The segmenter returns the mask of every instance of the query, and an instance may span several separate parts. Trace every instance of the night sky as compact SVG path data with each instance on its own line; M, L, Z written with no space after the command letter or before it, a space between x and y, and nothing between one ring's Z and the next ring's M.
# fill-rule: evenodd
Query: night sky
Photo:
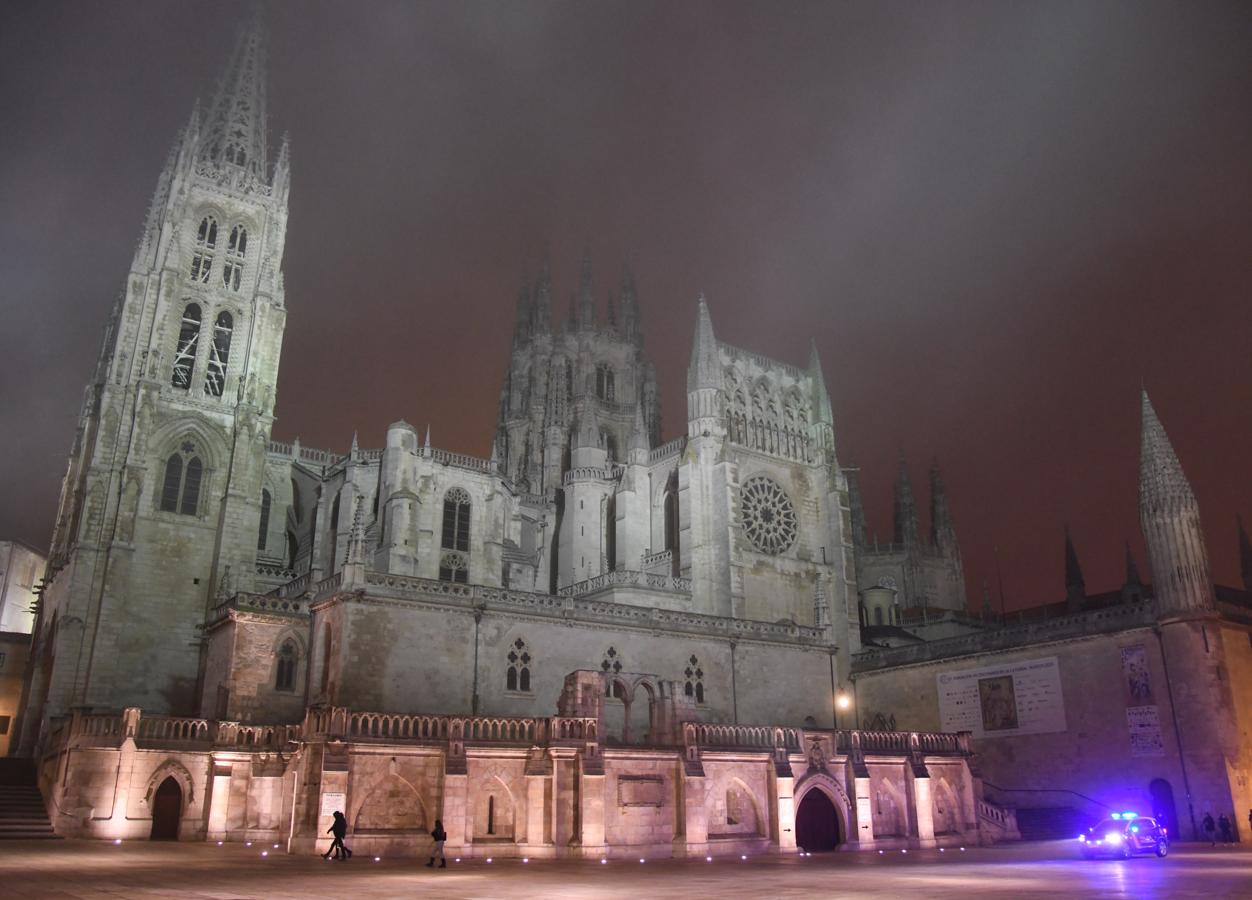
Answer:
M931 458L943 468L975 606L999 559L1009 608L1063 599L1063 526L1069 523L1091 592L1120 586L1127 538L1147 571L1136 515L1140 385L1146 384L1200 500L1216 580L1239 584L1234 515L1252 513L1252 3L547 3L519 0L499 3L283 3L270 6L270 144L291 133L293 177L285 265L288 313L274 437L345 452L356 428L363 446L381 446L386 424L401 418L431 429L435 446L488 456L520 279L534 276L550 247L558 311L575 287L579 255L589 248L600 298L616 286L627 254L637 277L647 350L658 366L665 440L685 431L685 381L697 294L706 294L719 339L803 366L815 337L833 401L839 461L861 467L870 531L891 539L891 486L903 451L923 507ZM0 454L7 464L0 496L0 536L46 547L77 414L108 312L123 283L159 171L197 96L208 102L247 6L229 3L40 3L0 9Z

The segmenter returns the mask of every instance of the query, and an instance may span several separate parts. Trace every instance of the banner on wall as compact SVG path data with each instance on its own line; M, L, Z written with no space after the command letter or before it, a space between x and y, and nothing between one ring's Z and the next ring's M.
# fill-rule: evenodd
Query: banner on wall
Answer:
M1129 732L1131 755L1135 757L1156 757L1165 755L1158 705L1127 707L1127 720Z
M1038 659L939 674L937 680L941 726L944 731L968 731L978 738L1061 732L1067 730L1057 657Z
M1121 654L1125 691L1126 703L1128 707L1148 706L1154 704L1146 648L1142 645L1134 645L1121 648Z

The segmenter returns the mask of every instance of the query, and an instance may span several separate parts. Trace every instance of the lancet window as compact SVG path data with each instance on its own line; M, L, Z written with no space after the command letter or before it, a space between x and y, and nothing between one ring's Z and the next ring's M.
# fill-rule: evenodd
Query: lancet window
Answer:
M247 248L247 229L240 225L236 225L232 228L228 241L222 273L223 285L237 292L240 288L242 271Z
M284 641L279 650L276 672L275 689L279 691L294 691L297 657L297 650L294 640L289 638Z
M615 375L613 369L606 364L602 364L596 367L596 394L599 399L609 401L615 401Z
M506 658L508 664L506 670L506 690L515 691L530 693L531 689L531 668L532 658L524 639L518 638L511 645Z
M204 389L206 395L220 397L223 392L233 330L233 319L228 312L223 311L218 316L214 326L213 337Z
M198 227L190 274L190 281L208 284L216 245L217 233L217 220L211 216L205 216Z
M440 561L439 580L466 583L468 579L468 562L471 504L469 494L460 487L449 490L445 496L441 544L443 551Z
M267 536L272 503L272 497L270 493L267 489L263 489L261 501L259 530L258 541L258 550L265 550L267 543Z
M193 302L185 307L181 321L178 342L176 348L171 382L174 387L185 390L190 389L202 319L200 307Z
M703 682L703 672L696 656L692 655L688 661L684 673L685 678L684 691L685 696L694 699L695 703L702 704L706 701Z
M159 506L162 511L191 515L197 515L203 471L203 465L194 443L186 440L166 461Z

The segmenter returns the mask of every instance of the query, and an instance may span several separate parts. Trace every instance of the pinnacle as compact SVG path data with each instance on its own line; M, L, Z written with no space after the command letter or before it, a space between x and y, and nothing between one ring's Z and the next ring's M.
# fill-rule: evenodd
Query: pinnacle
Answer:
M688 392L704 388L719 388L721 384L721 374L716 341L706 299L702 292L698 298L697 321L693 339L692 354L688 371Z
M1145 389L1141 398L1142 423L1140 465L1140 508L1170 503L1194 505L1195 499L1173 447Z

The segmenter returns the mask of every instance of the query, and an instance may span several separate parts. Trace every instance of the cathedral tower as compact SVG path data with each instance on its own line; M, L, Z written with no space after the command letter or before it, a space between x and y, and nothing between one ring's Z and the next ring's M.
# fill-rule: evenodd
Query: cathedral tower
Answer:
M216 596L253 586L258 538L261 480L272 421L285 310L281 266L287 221L289 158L285 139L271 168L266 135L265 44L259 25L241 33L211 106L193 111L161 174L122 294L109 318L101 352L84 400L54 530L24 741L34 741L40 721L82 705L114 709L134 705L159 713L191 712L197 692L199 631Z

